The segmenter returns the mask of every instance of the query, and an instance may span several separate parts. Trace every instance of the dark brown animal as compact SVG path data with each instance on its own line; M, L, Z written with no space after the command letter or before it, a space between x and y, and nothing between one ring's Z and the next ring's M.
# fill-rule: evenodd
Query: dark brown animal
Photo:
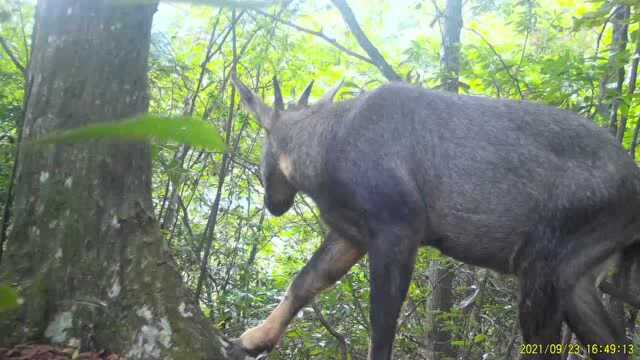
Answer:
M364 254L369 254L371 297L370 318L372 330L369 359L390 359L398 315L408 288L418 247L427 244L458 260L518 276L521 284L520 321L524 342L543 346L560 343L561 322L566 322L584 344L627 344L623 328L606 313L596 285L608 265L637 241L640 230L640 170L607 132L575 114L533 103L454 95L393 83L348 101L332 103L337 87L316 104L308 106L309 86L296 106L285 110L278 83L274 80L275 108L265 105L248 87L233 79L246 106L267 131L262 164L266 207L275 215L281 215L292 206L297 191L312 197L330 231L324 243L294 280L283 301L261 325L244 333L239 342L253 354L274 348L297 311L346 273ZM592 354L594 359L628 359L627 354ZM561 356L540 354L530 358L553 359Z

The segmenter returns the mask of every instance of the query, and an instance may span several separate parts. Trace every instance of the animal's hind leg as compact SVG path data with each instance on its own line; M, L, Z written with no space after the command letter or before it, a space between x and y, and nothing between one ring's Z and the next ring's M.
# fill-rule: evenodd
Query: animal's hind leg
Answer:
M519 308L519 317L523 340L521 350L522 359L561 359L562 351L555 344L561 344L562 310L558 290L554 281L552 268L538 262L536 269L527 268L523 271L520 277L521 294Z
M619 217L619 221L609 221L603 224L597 224L574 236L569 242L574 247L568 250L571 255L559 270L561 294L565 304L564 312L567 323L583 345L600 351L599 346L612 344L616 345L616 351L598 353L592 352L591 357L596 360L629 359L626 354L618 353L617 345L624 345L626 340L623 326L615 321L606 310L601 300L601 294L597 288L597 278L605 274L609 268L619 257L617 251L619 244L623 243L622 239L630 237L633 228L625 227L625 218Z
M365 254L364 250L354 245L350 242L340 237L335 232L329 232L325 241L295 278L282 301L261 325L248 330L240 336L240 342L243 348L251 354L256 355L264 351L270 351L277 343L285 332L287 326L300 309L309 303L317 294L331 286L345 274Z
M621 346L625 344L626 340L623 328L621 324L617 324L606 310L601 300L601 296L599 292L596 288L596 276L593 274L588 274L579 279L576 285L568 295L566 310L567 323L580 341L585 346L590 346L597 350L601 350L598 346L603 346L612 344ZM596 360L625 359L629 358L623 352L619 352L617 347L608 352L601 351L598 353L592 353L591 357ZM591 345L598 345L595 347Z

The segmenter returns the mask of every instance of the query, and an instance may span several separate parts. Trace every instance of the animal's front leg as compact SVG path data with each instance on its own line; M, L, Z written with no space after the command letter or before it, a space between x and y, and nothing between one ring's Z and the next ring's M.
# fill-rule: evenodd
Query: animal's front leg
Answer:
M369 353L369 360L387 360L391 359L392 348L394 340L398 317L408 289L414 267L416 253L419 242L414 240L415 235L405 229L389 227L383 230L373 232L369 246L370 281L371 288L370 303L370 319L372 326L372 332Z
M270 351L278 342L284 333L287 326L300 309L309 303L317 294L331 286L345 274L366 252L333 232L329 232L324 242L297 276L289 288L283 300L261 325L248 330L240 336L240 343L249 354L256 355L265 351Z

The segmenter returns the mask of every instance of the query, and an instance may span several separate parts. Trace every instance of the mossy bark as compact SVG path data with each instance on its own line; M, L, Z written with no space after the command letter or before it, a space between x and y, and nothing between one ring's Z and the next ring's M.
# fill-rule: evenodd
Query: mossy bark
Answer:
M158 226L152 215L150 150L148 144L129 142L94 142L82 144L35 146L28 142L53 131L81 126L89 123L119 119L146 112L148 108L147 81L147 64L151 23L157 5L119 6L108 0L40 0L37 7L37 30L29 73L34 85L27 108L17 174L13 221L0 272L0 281L8 281L18 288L24 302L16 311L0 314L0 347L30 340L36 340L80 346L84 350L108 350L122 354L131 359L209 359L246 358L213 329L182 282L163 246Z

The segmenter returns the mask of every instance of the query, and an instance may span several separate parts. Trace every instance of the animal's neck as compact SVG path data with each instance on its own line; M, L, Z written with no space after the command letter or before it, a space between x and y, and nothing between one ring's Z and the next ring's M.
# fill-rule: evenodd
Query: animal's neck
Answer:
M336 106L330 106L313 112L311 116L282 125L286 126L286 131L283 131L278 143L279 158L278 158L280 167L291 183L301 191L310 194L320 185L324 178L325 158L328 142L333 137L335 121L339 121L339 113Z

